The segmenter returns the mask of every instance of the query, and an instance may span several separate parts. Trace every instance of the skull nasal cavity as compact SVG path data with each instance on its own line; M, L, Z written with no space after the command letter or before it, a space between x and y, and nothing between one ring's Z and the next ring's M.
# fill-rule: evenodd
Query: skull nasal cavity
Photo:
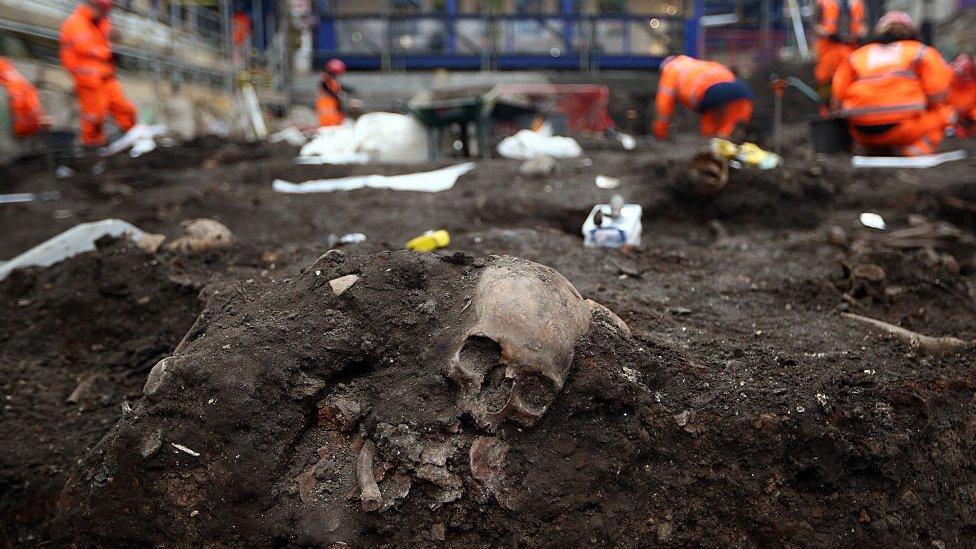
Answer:
M501 348L496 342L486 337L476 336L469 336L460 352L459 360L466 370L483 378L493 367L500 363L501 355Z

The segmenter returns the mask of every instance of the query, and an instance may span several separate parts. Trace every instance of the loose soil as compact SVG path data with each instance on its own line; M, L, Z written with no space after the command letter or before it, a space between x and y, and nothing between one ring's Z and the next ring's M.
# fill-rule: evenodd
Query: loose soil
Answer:
M846 157L816 157L803 143L803 127L789 127L786 167L766 172L740 170L718 196L693 199L683 183L687 160L706 143L683 133L667 144L649 143L632 152L601 150L559 163L555 174L538 178L518 176L518 161L484 161L449 191L433 194L369 190L317 195L277 195L270 181L415 171L407 166L294 166L294 149L202 141L137 159L118 158L99 168L79 162L77 175L58 180L27 163L0 172L4 192L59 190L60 200L2 207L0 257L10 257L80 222L114 217L175 238L181 221L207 216L228 225L237 238L232 249L196 255L146 254L125 241L102 241L98 250L45 269L21 270L0 284L0 386L3 396L0 460L0 536L6 544L153 545L332 545L565 546L571 544L737 546L970 546L976 544L974 349L935 357L839 314L844 311L877 318L926 334L976 340L974 158L924 171L852 170ZM628 324L630 336L602 315L577 342L569 377L540 421L485 429L459 410L440 337L457 329L480 272L502 254L549 265ZM643 247L635 250L584 249L579 229L590 208L616 192L644 207ZM894 247L883 235L925 222L949 222L959 231L917 247ZM363 511L356 469L366 447L383 500L379 510ZM450 247L426 256L400 250L408 239L434 227L452 234ZM850 273L870 263L885 270L880 284L852 278ZM858 214L879 212L890 225L885 233L860 226ZM361 277L345 294L335 297L327 281L351 273ZM170 357L158 387L142 395L151 368ZM617 191L600 190L592 182L599 173L623 179ZM338 236L363 232L369 240L329 251ZM489 343L476 352L495 363Z

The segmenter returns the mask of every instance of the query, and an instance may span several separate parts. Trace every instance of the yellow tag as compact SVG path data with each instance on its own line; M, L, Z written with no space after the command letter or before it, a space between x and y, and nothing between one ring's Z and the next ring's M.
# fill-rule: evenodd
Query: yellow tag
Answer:
M410 240L406 245L408 249L419 252L429 252L446 247L450 244L450 234L445 230L427 231L422 235Z

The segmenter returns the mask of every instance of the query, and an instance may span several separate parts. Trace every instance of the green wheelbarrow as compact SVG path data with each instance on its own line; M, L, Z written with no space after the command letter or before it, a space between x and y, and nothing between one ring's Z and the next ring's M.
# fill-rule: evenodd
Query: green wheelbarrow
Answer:
M412 98L408 104L408 111L427 126L430 155L433 161L440 156L439 146L442 132L445 128L455 125L459 127L462 152L467 156L471 156L469 125L475 125L479 152L483 158L490 158L490 149L489 145L490 115L498 94L495 87L474 87L423 91Z

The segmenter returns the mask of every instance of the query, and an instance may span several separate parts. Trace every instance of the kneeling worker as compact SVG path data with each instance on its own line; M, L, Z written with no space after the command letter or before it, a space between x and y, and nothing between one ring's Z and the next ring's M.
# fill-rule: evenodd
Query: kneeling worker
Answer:
M656 114L652 130L657 139L664 139L667 134L677 101L700 114L700 132L702 136L729 138L739 125L749 125L753 112L753 94L747 85L736 77L730 69L718 63L698 60L687 55L667 57L661 65L661 73L656 96Z
M346 64L339 59L332 59L327 62L320 83L316 107L320 127L337 126L342 125L345 119L345 115L342 103L343 88L340 81L346 70Z
M930 154L937 149L954 117L953 110L946 101L954 73L936 50L921 43L917 29L909 16L900 12L889 12L878 21L875 42L858 49L839 67L833 79L832 92L835 110L847 118L855 142L868 149L893 149L895 153L907 156Z
M9 105L12 118L12 129L15 138L22 139L32 136L46 127L49 123L40 102L37 90L28 80L21 75L7 58L0 57L0 86L5 89L9 98Z

